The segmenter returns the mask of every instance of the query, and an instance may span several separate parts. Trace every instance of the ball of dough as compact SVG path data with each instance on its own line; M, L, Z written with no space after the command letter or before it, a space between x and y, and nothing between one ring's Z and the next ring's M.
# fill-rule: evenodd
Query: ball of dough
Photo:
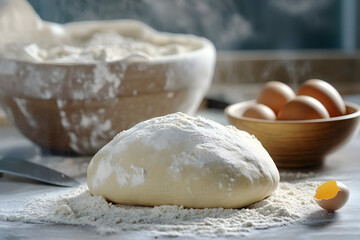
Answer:
M263 199L275 191L279 181L279 173L271 157L256 138L231 126L226 127L213 121L198 117L193 117L180 113L175 113L141 122L130 129L120 133L94 156L89 165L87 174L87 182L90 192L94 195L100 195L109 201L122 204L154 206L159 205L180 205L191 208L239 208Z

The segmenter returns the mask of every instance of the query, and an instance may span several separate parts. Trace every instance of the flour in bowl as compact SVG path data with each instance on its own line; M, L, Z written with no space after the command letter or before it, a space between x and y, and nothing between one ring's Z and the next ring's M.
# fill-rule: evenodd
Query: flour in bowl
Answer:
M40 18L33 9L30 4L23 0L3 0L0 10L0 54L4 57L11 59L52 63L93 63L99 61L103 61L110 62L129 58L147 60L157 59L166 56L182 54L197 50L204 47L204 39L190 35L163 33L158 32L143 23L133 20L125 20L82 22L63 24L59 24L43 21Z
M118 33L113 31L106 31L104 32L95 32L86 39L81 41L76 39L72 40L72 42L54 46L50 46L34 44L25 45L23 49L29 56L37 61L44 62L62 62L62 63L79 61L84 62L92 62L100 60L109 62L132 57L132 58L151 59L163 56L175 55L185 53L194 50L194 46L181 44L175 42L171 42L171 37L168 43L161 44L144 39L138 39L129 37L125 37Z

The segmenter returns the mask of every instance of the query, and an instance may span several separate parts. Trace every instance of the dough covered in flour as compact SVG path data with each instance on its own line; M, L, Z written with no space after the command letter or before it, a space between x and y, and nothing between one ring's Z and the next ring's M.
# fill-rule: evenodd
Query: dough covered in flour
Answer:
M246 132L238 130L230 125L226 127L213 121L198 117L193 117L180 113L175 113L141 122L130 129L120 133L94 156L89 165L87 181L90 192L94 195L100 195L110 201L121 204L154 206L159 205L179 205L192 208L213 208L217 207L230 208L239 208L263 199L275 191L279 181L279 173L272 159L257 139Z

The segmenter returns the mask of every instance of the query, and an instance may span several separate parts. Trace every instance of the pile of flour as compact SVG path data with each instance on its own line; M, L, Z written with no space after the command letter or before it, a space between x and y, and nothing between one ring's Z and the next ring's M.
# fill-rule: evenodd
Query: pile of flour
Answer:
M287 225L304 219L318 208L313 199L318 182L308 181L306 182L281 182L275 193L266 199L241 209L224 209L220 208L210 209L187 209L180 206L167 206L149 207L117 205L109 203L100 196L92 196L85 185L69 190L64 190L37 196L23 200L23 207L11 209L0 209L0 220L15 221L21 221L33 223L47 222L88 226L94 227L99 234L109 234L124 231L141 231L150 236L231 236L242 235L257 229L265 229Z

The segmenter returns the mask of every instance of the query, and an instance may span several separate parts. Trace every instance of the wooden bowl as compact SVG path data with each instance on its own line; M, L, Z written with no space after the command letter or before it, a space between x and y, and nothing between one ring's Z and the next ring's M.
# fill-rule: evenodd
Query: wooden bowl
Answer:
M353 103L346 103L347 114L343 116L326 119L310 120L288 121L276 121L255 119L242 117L243 111L255 101L247 101L228 106L224 111L227 116L230 123L239 129L243 130L255 135L269 153L278 167L309 167L318 166L323 163L325 156L338 148L348 141L351 137L355 135L358 129L360 114L360 107Z

